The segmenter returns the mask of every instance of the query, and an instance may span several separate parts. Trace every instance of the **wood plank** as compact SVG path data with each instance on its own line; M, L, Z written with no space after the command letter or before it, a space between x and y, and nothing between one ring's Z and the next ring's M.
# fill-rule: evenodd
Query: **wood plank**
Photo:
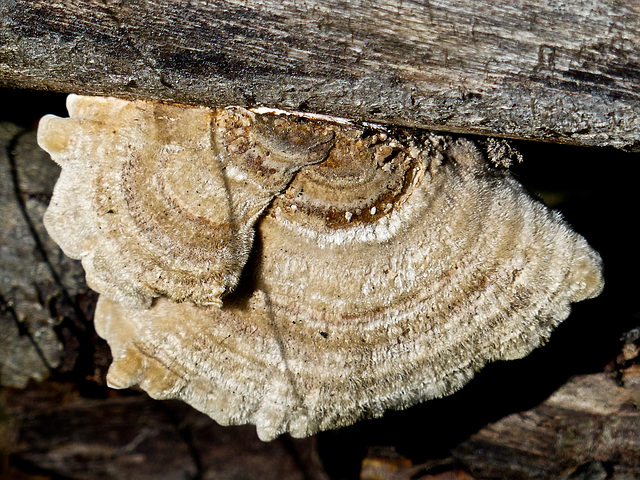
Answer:
M594 0L516 0L493 2L486 0L353 0L229 0L223 1L185 0L14 0L0 2L0 86L154 99L204 105L260 105L330 114L349 118L445 130L586 145L610 146L639 149L638 132L640 125L640 1Z

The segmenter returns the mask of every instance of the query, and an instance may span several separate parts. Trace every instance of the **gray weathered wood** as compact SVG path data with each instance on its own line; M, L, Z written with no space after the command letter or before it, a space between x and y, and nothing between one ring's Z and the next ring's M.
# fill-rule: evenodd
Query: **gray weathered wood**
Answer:
M214 2L201 0L3 0L0 4L0 86L113 95L208 105L234 104L261 105L326 113L355 119L457 131L589 145L610 145L622 148L637 148L640 125L640 2L611 0L503 0L495 3L488 0L351 0L231 0Z
M456 445L451 452L452 458L429 459L423 464L414 465L409 458L403 457L388 447L380 451L370 451L363 463L361 480L402 480L435 478L467 480L481 479L559 479L564 480L635 479L640 470L640 413L636 407L640 399L640 365L633 365L620 371L618 382L613 374L602 372L572 377L546 400L533 408L508 415L494 422L489 423ZM432 468L436 472L450 471L451 476L426 476ZM637 355L636 344L626 344ZM422 431L423 436L433 435L433 431ZM474 475L465 474L465 470Z

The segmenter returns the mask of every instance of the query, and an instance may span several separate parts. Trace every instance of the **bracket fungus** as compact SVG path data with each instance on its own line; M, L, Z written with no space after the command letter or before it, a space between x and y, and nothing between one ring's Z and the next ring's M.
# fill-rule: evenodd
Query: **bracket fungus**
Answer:
M603 286L601 257L555 213L529 195L504 167L490 164L471 141L432 134L274 113L261 114L240 107L204 108L71 95L68 101L70 118L44 117L39 128L39 143L63 168L45 219L46 228L69 256L82 260L90 286L101 293L95 317L96 328L111 346L114 360L107 379L117 389L138 384L154 398L180 398L223 424L255 423L259 437L267 441L286 431L299 438L455 392L489 361L522 358L545 341L554 327L569 315L571 303L598 296Z

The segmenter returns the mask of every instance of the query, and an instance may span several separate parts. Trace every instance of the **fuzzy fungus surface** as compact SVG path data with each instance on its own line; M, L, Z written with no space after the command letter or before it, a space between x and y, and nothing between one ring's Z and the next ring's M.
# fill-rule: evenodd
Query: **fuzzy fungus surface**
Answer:
M82 259L90 286L101 293L95 319L98 332L109 342L114 358L107 381L118 389L138 384L154 398L180 398L223 424L256 424L259 437L267 441L287 431L299 438L455 392L489 361L521 358L543 343L569 314L571 303L598 296L603 287L601 258L560 216L532 197L495 158L491 164L471 141L432 134L254 111L236 107L212 109L103 98L69 96L69 118L44 117L39 128L39 143L63 169L44 221L49 232L70 257Z

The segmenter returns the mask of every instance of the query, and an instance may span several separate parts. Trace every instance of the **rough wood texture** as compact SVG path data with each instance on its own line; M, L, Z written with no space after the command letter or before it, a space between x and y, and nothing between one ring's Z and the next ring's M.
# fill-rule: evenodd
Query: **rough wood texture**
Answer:
M261 442L250 427L225 428L180 402L156 402L143 395L106 395L106 391L98 391L99 397L80 396L70 383L47 382L25 391L9 391L0 401L0 407L8 417L0 421L0 431L6 439L15 438L10 447L13 468L4 472L0 469L0 479L19 479L17 471L40 473L33 480L73 479L80 480L134 478L138 480L235 480L239 479L282 480L329 480L322 472L315 448L316 439L294 440L286 438L270 443Z
M475 478L510 479L572 479L595 480L616 479L620 480L637 478L640 455L640 413L637 406L640 402L640 365L636 364L621 370L617 380L610 372L575 376L543 402L530 410L514 413L485 426L453 448L451 457L439 462L430 461L416 465L409 459L388 448L381 451L370 451L364 461L361 480L401 480L433 478L471 480ZM421 476L438 471L451 472L460 469L463 464L472 476L439 477ZM633 349L636 356L638 347L634 344L626 344L629 350Z
M23 390L6 390L0 397L0 457L4 456L10 466L0 469L0 478L19 479L17 472L39 473L38 479L157 479L230 480L234 479L289 480L453 480L510 479L627 480L638 478L640 461L640 414L636 406L640 400L640 368L632 363L622 370L618 383L612 371L574 377L536 408L509 415L485 426L440 456L436 448L428 447L430 438L435 443L446 430L431 428L427 420L436 420L435 414L417 423L414 411L413 428L404 428L404 441L412 445L414 453L393 445L398 439L390 437L391 442L375 444L380 438L368 439L362 435L348 439L370 448L364 459L352 449L348 451L358 469L349 469L349 462L336 464L330 445L340 433L300 440L283 437L267 444L258 440L252 427L222 427L183 403L172 401L156 401L136 392L113 393L97 385L91 393L81 391L72 383L48 381ZM450 417L446 427L457 433L468 431L468 427ZM461 405L473 406L472 399L468 397ZM449 404L449 413L455 413L455 405Z
M58 247L47 234L42 223L42 218L48 203L55 179L59 174L59 169L35 143L35 132L19 127L12 123L0 122L0 151L0 385L19 387L25 387L30 378L41 380L54 368L59 366L62 353L62 345L55 331L58 321L54 306L57 302L68 303L86 290L83 270L77 263L64 256Z
M525 412L514 413L488 425L456 447L453 452L454 456L462 461L485 478L575 478L604 479L611 475L615 478L632 478L640 464L640 422L640 364L622 371L617 382L615 376L602 373L578 376L571 379L544 402L535 408ZM594 473L587 477L571 476L590 468Z
M640 3L636 0L627 2L579 0L568 2L521 0L507 2L434 0L411 1L393 0L344 2L339 0L274 0L213 2L172 0L101 1L15 0L0 3L0 84L5 86L163 100L206 105L261 105L326 113L355 119L457 131L578 144L637 148L640 123Z

